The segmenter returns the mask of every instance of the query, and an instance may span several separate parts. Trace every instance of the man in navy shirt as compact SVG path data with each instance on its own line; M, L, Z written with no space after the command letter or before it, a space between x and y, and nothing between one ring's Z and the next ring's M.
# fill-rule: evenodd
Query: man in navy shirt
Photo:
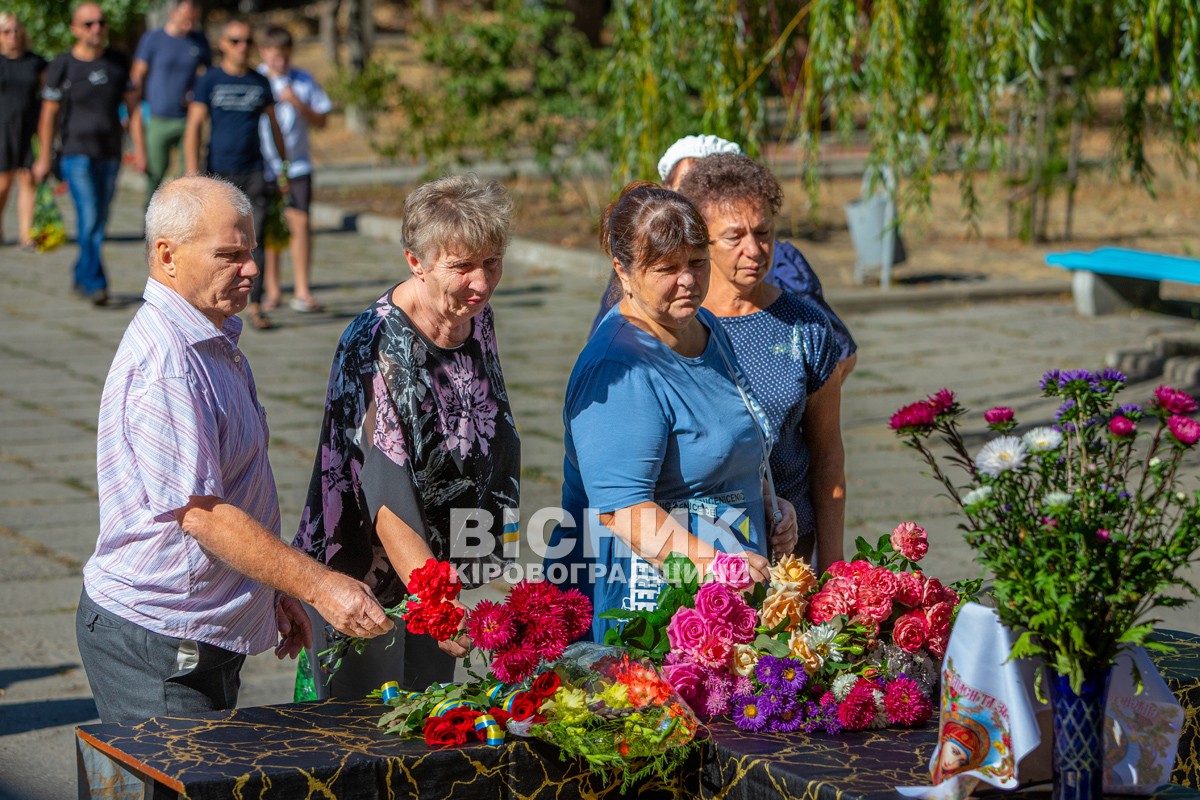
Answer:
M206 120L210 121L207 172L226 178L244 192L252 202L257 245L252 254L258 267L247 309L250 325L260 330L270 328L271 324L262 309L264 256L263 251L264 231L268 198L259 131L259 116L267 116L276 151L287 158L285 142L274 113L274 100L268 79L249 67L249 59L253 38L249 23L234 19L224 26L218 45L222 58L220 66L210 69L197 79L192 100L189 106L184 138L184 150L188 174L199 174L201 132ZM285 159L282 174L287 175L287 163Z
M149 116L146 125L147 175L146 204L170 168L173 153L181 148L188 109L197 75L212 65L212 50L202 31L196 30L201 10L200 5L192 0L170 0L166 24L162 28L149 31L143 35L137 46L130 77L149 107Z

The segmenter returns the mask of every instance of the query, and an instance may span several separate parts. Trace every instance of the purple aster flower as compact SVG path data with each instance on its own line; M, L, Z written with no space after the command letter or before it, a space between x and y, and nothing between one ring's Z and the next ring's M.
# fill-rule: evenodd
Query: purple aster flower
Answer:
M1066 400L1056 412L1056 419L1060 421L1066 416L1071 413L1076 406L1076 402L1073 400Z
M1056 396L1059 391L1061 372L1055 368L1046 372L1042 378L1040 383L1040 387L1046 396Z
M773 710L770 699L763 696L739 694L732 697L732 716L737 727L742 730L758 732L766 729L770 723Z
M771 687L776 686L783 666L783 659L776 656L768 655L762 655L756 663L754 671L754 676L760 684Z
M1144 412L1143 408L1137 404L1121 404L1117 410L1117 414L1125 416L1135 420L1139 418Z
M1093 385L1094 377L1090 370L1078 369L1076 370L1068 370L1061 373L1059 381L1060 389L1065 390L1072 384L1082 384Z
M773 688L784 694L794 695L803 689L807 681L807 675L805 671L803 662L798 659L784 658L780 660L780 668Z
M775 732L793 732L799 730L804 726L806 719L802 712L801 704L792 699L776 705L771 722L771 730Z
M1120 371L1114 368L1107 367L1095 374L1095 379L1100 382L1108 384L1127 383L1127 377Z

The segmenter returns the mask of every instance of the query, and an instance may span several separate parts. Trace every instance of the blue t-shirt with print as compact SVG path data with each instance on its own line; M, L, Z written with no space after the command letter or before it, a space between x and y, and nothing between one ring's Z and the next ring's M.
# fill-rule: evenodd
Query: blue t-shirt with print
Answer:
M145 33L138 43L134 58L147 64L148 70L144 85L144 95L153 116L178 119L185 118L199 67L211 67L212 55L210 45L202 33L194 31L179 37L172 36L161 28Z
M815 520L809 484L809 455L802 424L808 398L824 385L838 365L841 351L833 328L819 307L811 300L783 291L779 298L762 311L742 316L718 318L722 328L729 337L739 365L748 378L755 398L761 403L776 437L770 460L776 492L795 506L801 537L815 533Z
M697 317L710 333L706 350L697 358L686 358L630 322L614 307L581 352L569 380L564 410L565 451L562 507L576 524L562 523L552 535L547 556L547 578L576 586L592 600L597 615L610 608L644 608L628 578L639 566L631 561L629 547L598 522L598 515L652 500L667 509L680 508L692 532L723 550L768 551L760 468L770 435L748 408L729 371L737 368L729 342L713 315L702 308ZM596 618L591 633L598 642L615 622Z
M258 125L259 116L275 102L267 78L252 69L239 76L231 75L216 66L197 79L193 101L208 106L211 123L208 153L208 170L214 173L226 175L262 170L262 159Z

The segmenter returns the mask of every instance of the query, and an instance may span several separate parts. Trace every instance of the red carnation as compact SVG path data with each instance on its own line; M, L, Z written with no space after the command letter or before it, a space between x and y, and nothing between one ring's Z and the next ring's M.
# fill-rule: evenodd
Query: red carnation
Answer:
M889 723L913 727L927 722L933 716L933 707L929 698L922 694L916 682L907 676L901 676L888 683L885 689L883 704Z
M466 630L474 645L485 650L495 650L506 646L512 642L516 634L516 622L511 610L506 605L483 599L471 612L467 617Z
M548 698L555 694L561 684L561 680L557 673L551 670L539 674L534 680L528 692L542 698Z
M428 634L440 642L453 638L459 633L465 610L451 603L439 603L431 605L424 603L414 603L409 605L404 616L409 633Z
M506 729L507 722L512 716L509 712L499 707L492 707L488 712L493 718L502 731Z
M411 574L406 588L410 595L416 595L422 602L431 603L446 602L457 597L462 587L449 562L440 562L430 557L423 566L414 570Z
M874 693L875 686L871 682L864 680L859 680L851 690L845 700L838 705L838 718L844 729L853 731L864 730L870 726L877 714Z

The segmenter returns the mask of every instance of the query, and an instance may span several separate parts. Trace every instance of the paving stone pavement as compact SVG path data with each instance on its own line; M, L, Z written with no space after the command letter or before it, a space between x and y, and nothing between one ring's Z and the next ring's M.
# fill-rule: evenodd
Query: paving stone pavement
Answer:
M98 310L69 295L73 244L45 256L0 249L0 692L0 798L57 798L74 796L73 726L95 720L95 711L74 641L73 622L82 565L93 548L97 525L95 454L96 415L103 381L121 334L137 308L146 273L140 230L141 192L122 189L116 202L107 253L114 307ZM1110 350L1140 346L1153 334L1196 330L1188 319L1148 314L1123 314L1093 320L1075 317L1068 298L933 305L920 293L896 292L886 305L848 300L846 318L860 344L859 365L846 387L843 409L848 481L848 536L878 537L903 519L918 520L932 533L928 569L948 580L977 575L949 504L885 426L892 410L945 385L955 389L966 404L980 411L997 402L1017 407L1025 424L1052 419L1052 407L1036 399L1036 381L1046 367L1099 367ZM345 232L321 231L316 240L316 292L329 311L318 314L276 311L277 331L247 331L243 339L271 425L271 459L279 485L286 538L293 532L309 477L332 351L347 321L404 274L401 247ZM559 500L562 452L561 402L567 377L591 321L605 274L511 253L494 302L503 364L522 438L525 516ZM251 658L243 675L242 705L290 701L294 669L268 655ZM1198 631L1191 611L1170 614L1168 626ZM1153 383L1130 389L1130 399L1144 398ZM60 198L71 230L70 203ZM7 230L16 227L10 207Z

